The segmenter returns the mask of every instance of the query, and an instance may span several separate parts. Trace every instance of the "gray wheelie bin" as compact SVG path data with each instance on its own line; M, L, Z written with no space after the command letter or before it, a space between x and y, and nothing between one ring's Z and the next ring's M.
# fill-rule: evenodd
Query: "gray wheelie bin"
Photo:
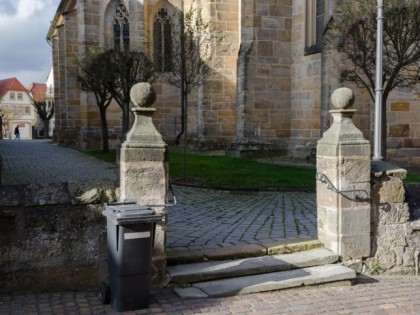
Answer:
M109 302L116 311L125 311L148 308L149 304L150 278L150 272L152 249L156 223L162 222L162 215L157 215L154 210L135 203L114 203L110 204L106 204L104 214L107 218L107 236L108 254L109 286L105 289L101 287L101 293L104 303Z

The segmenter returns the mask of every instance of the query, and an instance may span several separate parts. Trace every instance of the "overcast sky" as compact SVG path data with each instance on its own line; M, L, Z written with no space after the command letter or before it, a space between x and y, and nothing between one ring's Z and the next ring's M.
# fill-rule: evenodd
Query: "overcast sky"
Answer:
M51 66L51 48L46 39L47 34L50 24L61 0L0 0L0 79L15 77L27 88L32 82L45 83L48 74Z

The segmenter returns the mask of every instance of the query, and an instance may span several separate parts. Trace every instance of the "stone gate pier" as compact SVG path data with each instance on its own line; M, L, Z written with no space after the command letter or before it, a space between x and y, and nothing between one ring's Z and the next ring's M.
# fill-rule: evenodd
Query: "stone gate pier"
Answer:
M317 190L318 236L327 248L342 256L343 260L354 259L359 259L370 256L370 142L364 139L361 131L356 128L352 121L352 117L357 110L351 109L354 99L354 94L349 88L341 88L334 91L332 95L332 102L336 109L330 110L334 120L332 125L324 134L317 147Z
M156 226L156 230L152 256L152 283L155 285L164 285L166 274L166 231L167 213L165 205L167 197L168 185L168 157L167 146L162 137L155 127L152 120L152 116L155 111L155 108L150 108L156 99L156 95L152 86L148 83L143 82L133 86L130 92L131 100L135 106L132 110L135 115L135 120L133 126L127 134L125 142L121 145L120 162L120 177L121 201L135 201L140 204L145 205L156 205L152 208L159 214L163 214L164 222Z
M317 209L318 239L329 249L341 256L342 262L365 274L419 274L420 240L420 209L411 209L406 201L404 179L408 171L394 165L381 161L371 161L369 141L364 139L362 133L352 122L352 117L355 112L351 107L354 101L354 95L349 88L339 88L332 95L332 102L336 109L330 110L334 120L332 125L324 134L317 147ZM412 185L415 194L419 193L420 185Z

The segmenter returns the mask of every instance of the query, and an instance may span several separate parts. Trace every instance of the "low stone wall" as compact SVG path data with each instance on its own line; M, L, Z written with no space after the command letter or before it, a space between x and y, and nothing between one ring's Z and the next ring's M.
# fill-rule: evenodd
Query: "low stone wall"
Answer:
M14 292L23 290L40 291L91 289L98 288L99 283L107 278L106 218L101 214L103 210L103 203L117 200L115 184L109 181L95 180L91 181L20 186L0 186L0 293Z
M371 258L365 259L365 268L364 273L369 274L418 274L419 266L420 242L420 222L416 213L416 208L420 206L420 203L413 202L410 206L407 202L403 181L408 171L384 162L373 161L371 172L371 186L372 206L371 227L372 237L371 241L372 247ZM414 185L412 188L412 193L410 197L419 199L420 190Z

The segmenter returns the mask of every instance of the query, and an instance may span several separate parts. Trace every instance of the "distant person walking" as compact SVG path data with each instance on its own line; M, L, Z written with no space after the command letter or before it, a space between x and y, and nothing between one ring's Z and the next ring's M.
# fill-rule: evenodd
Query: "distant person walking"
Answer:
M20 140L20 135L19 126L17 125L14 131L15 136L15 140Z

